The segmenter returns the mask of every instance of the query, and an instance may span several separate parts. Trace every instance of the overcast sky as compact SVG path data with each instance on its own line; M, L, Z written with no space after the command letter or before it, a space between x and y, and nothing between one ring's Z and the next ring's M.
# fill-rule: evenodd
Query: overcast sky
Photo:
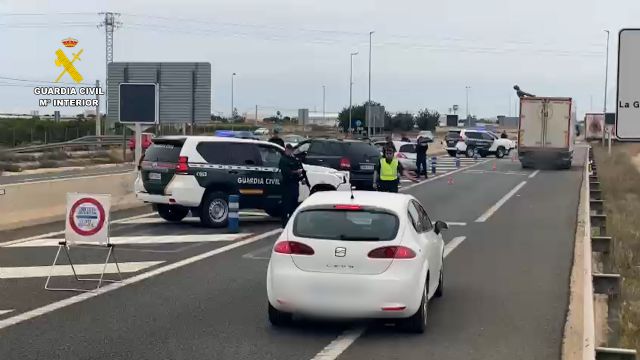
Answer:
M252 112L257 103L261 113L299 109L322 110L322 85L326 85L326 111L337 111L349 103L349 52L360 51L354 58L353 102L361 103L368 98L368 33L373 30L372 99L380 102L391 111L416 111L426 106L444 113L454 104L460 105L459 114L465 114L465 87L469 85L469 111L483 118L514 112L516 97L512 87L515 83L539 96L569 96L575 98L580 118L585 111L601 111L603 106L606 30L611 29L608 108L615 107L617 32L621 27L639 27L640 2L636 0L617 0L613 2L598 0L538 0L534 2L503 0L392 1L372 0L262 0L48 1L0 0L0 40L3 50L0 60L0 113L25 112L38 109L32 83L5 78L54 81L59 72L54 63L54 53L63 38L75 37L84 51L77 68L87 82L105 81L105 30L96 27L102 18L96 13L106 11L120 12L122 25L115 33L114 61L209 61L212 65L212 112L230 113L230 75L236 71L235 105L240 112ZM77 113L75 109L62 112Z

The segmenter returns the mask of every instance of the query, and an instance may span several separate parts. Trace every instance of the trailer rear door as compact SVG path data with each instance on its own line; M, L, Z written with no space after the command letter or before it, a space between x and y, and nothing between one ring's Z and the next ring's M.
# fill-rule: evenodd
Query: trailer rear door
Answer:
M546 136L545 139L545 148L569 148L570 144L571 104L571 100L552 100L547 103L546 109L547 117L545 129Z
M543 147L543 99L532 99L522 98L520 104L521 108L520 115L520 124L518 142L518 147Z

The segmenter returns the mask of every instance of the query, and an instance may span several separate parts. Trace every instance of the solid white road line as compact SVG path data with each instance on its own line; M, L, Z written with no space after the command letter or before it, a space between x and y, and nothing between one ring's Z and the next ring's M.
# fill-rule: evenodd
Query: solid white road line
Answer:
M13 311L15 310L12 309L8 310L0 310L0 315L2 315Z
M100 295L141 281L196 262L263 239L281 232L281 229L275 229L247 239L233 243L223 247L166 265L162 267L125 279L121 282L108 284L96 290L73 296L54 303L49 304L39 308L34 309L0 321L0 330L25 321L74 304Z
M60 231L52 232L20 239L10 241L6 242L0 242L0 247L5 247L10 245L28 241L32 240L52 237L60 235L65 233L65 230ZM151 216L156 215L155 211L154 213L148 213L140 215L130 217L117 220L111 221L111 224L121 224L129 220L133 219L137 219Z
M353 329L347 330L330 343L310 360L335 360L351 345L363 334L366 329L365 327L358 327ZM453 239L445 245L444 254L445 258L458 246L467 238L464 235Z
M51 266L45 266L9 267L0 267L0 279L34 278L37 277L47 277L51 270ZM165 261L148 261L144 262L126 262L118 263L121 273L128 273L137 272L146 268L154 266L162 263ZM104 267L104 263L99 264L73 264L77 275L81 275L100 274ZM52 276L73 276L73 271L70 265L55 265ZM117 273L117 269L114 263L108 263L104 273Z
M536 176L540 171L541 170L536 170L528 176L530 177L528 178L532 178Z
M447 225L452 226L465 226L468 224L465 222L452 222L444 221Z
M113 244L157 244L182 243L211 242L233 241L239 238L246 237L252 235L251 233L240 233L236 234L205 234L183 235L139 236L120 236L110 237L110 242ZM59 243L65 239L53 239L40 239L28 241L6 246L4 247L47 247L58 246ZM86 245L89 243L75 243L78 245Z
M523 181L520 183L505 195L495 204L491 207L483 214L479 218L474 221L476 222L484 222L490 218L495 212L519 190L526 184L526 181Z

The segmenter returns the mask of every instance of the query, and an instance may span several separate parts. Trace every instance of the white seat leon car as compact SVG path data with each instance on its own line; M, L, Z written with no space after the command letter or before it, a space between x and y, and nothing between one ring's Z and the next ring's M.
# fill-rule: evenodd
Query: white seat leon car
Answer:
M288 325L294 315L301 315L337 318L374 318L397 319L399 325L412 332L424 332L427 321L427 308L430 298L443 295L443 257L444 246L442 231L448 228L446 223L439 221L432 223L423 207L413 196L407 194L355 191L351 192L323 192L314 194L301 204L275 243L271 256L267 272L268 313L270 322L275 326Z

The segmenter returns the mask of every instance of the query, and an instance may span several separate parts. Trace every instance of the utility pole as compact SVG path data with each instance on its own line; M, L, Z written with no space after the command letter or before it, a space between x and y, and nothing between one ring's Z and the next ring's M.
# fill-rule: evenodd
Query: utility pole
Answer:
M230 119L232 123L235 119L234 118L234 76L238 75L234 72L231 77L231 112Z
M255 124L257 127L258 119L258 105L255 105Z
M371 103L371 82L372 60L372 36L375 31L369 31L369 67L368 90L368 101L367 105L365 109L365 116L367 116L367 132L369 139L371 136L371 113L370 109Z
M348 134L351 134L352 130L352 96L353 74L353 56L357 55L358 54L357 50L356 52L350 54L350 83L349 90L350 88L349 103L349 119Z
M101 136L101 119L99 101L99 91L97 91L100 87L100 83L99 80L96 80L96 99L97 100L95 112L96 113L95 120L95 135L97 136Z
M115 19L120 17L121 13L106 12L102 12L98 15L104 15L104 20L97 27L105 27L105 113L108 113L108 64L113 62L113 45L114 39L113 34L114 30L122 25L122 22ZM108 121L105 121L105 132L109 132L111 127Z
M468 121L470 113L469 108L469 89L472 87L468 86L465 86L466 92L466 117Z
M326 90L326 86L324 85L322 86L323 92L323 104L322 108L323 118L323 125L326 121L326 111L325 113L326 98L325 94Z

